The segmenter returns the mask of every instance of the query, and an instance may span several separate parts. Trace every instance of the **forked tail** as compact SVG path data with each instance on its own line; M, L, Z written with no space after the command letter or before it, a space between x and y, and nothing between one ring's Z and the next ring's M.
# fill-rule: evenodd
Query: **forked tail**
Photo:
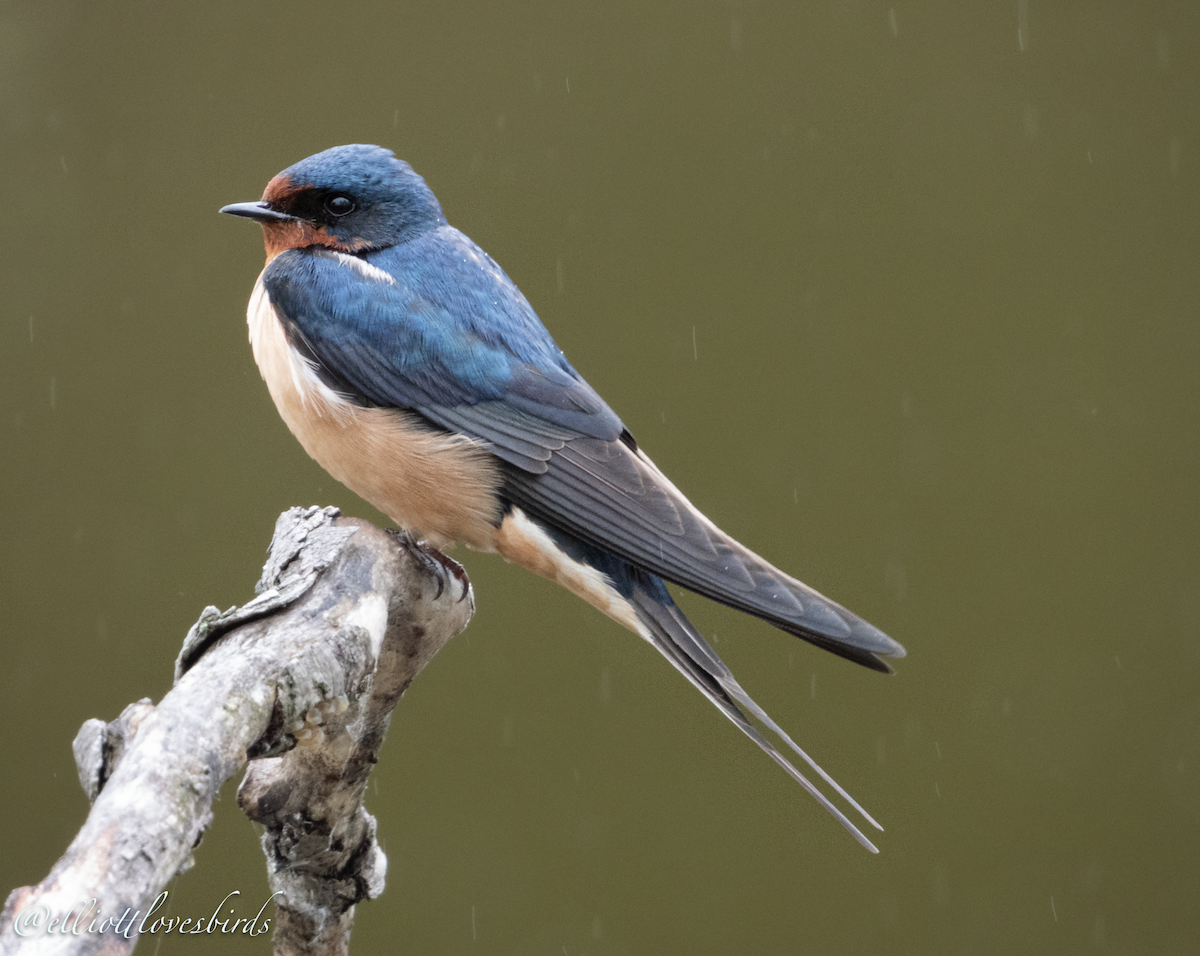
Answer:
M775 734L839 795L871 825L882 831L877 821L792 740L744 690L726 665L675 604L662 580L652 575L630 568L632 591L629 599L646 631L643 635L656 648L727 717L777 763L852 834L858 842L873 853L880 852L850 819L808 780L748 719L738 705L746 710Z

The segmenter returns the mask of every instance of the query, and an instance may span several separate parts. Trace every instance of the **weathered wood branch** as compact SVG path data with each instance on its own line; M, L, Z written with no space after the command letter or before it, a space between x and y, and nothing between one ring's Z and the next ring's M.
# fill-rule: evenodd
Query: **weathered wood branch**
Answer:
M0 954L128 954L141 934L168 931L153 906L169 880L192 865L192 852L212 817L211 802L222 784L251 761L237 798L248 815L265 827L262 841L276 903L274 947L277 954L347 953L355 903L382 893L387 860L375 839L375 822L361 801L395 704L407 686L444 643L465 628L474 610L471 587L460 565L400 534L390 534L331 509L292 509L280 517L256 599L224 613L209 607L189 633L177 664L175 686L155 708L147 699L131 705L114 722L87 721L74 742L81 782L93 803L86 823L44 881L11 892L0 918Z

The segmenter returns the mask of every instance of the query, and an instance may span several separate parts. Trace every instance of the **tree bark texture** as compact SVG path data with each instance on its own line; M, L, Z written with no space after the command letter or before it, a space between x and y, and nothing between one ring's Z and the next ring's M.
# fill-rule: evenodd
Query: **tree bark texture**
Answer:
M262 842L276 904L274 949L277 954L346 954L355 903L382 893L387 861L375 838L375 821L361 803L396 701L437 650L466 626L474 610L472 589L460 565L404 535L384 532L364 521L340 517L336 509L292 509L279 518L256 599L223 613L209 607L189 632L176 666L176 684L156 707L145 699L129 706L114 722L86 721L74 745L82 785L93 803L87 822L42 883L12 891L0 917L0 954L118 954L131 952L140 934L164 931L153 905L170 879L192 866L192 852L212 818L211 804L220 786L250 761L237 798L247 815L264 827Z

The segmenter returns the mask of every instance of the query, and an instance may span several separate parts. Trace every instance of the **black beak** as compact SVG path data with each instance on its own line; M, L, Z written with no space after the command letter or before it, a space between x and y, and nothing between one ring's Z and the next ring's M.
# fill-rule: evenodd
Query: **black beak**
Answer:
M295 221L295 217L273 209L269 203L259 201L230 204L223 207L218 212L252 219L264 223Z

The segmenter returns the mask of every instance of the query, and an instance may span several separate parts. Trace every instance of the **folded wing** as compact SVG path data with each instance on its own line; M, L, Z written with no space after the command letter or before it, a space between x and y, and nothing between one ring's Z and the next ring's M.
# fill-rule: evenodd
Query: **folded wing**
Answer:
M903 657L903 647L846 609L778 569L718 529L681 494L638 447L617 416L567 362L516 287L469 239L448 228L375 257L370 271L327 255L299 249L280 255L264 273L264 283L294 342L331 386L359 404L415 410L434 425L482 441L503 463L503 495L541 522L610 552L638 567L712 599L754 615L831 652L877 670L890 670L879 656Z

